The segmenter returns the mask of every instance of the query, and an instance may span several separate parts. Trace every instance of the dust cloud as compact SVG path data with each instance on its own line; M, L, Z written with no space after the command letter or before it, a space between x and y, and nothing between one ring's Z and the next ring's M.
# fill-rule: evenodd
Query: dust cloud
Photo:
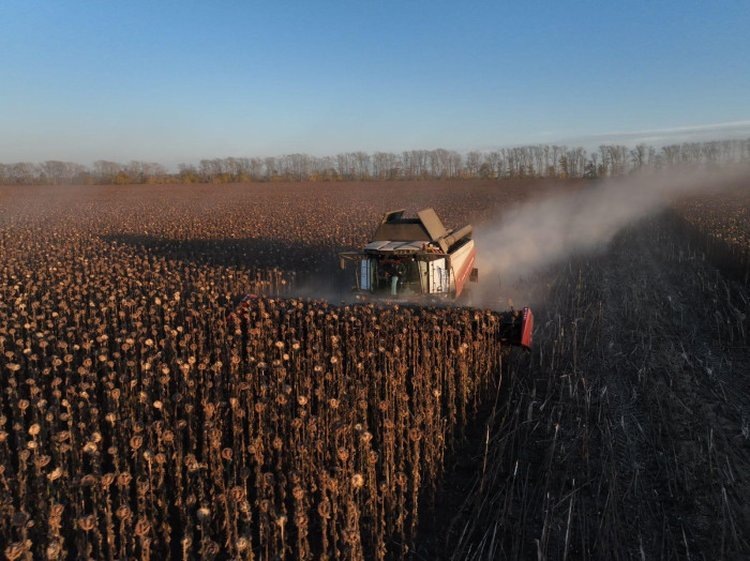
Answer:
M711 194L748 186L750 166L734 166L715 171L685 168L635 174L627 177L596 182L575 191L568 191L539 200L527 202L504 212L495 219L479 225L474 232L478 250L478 265L481 277L478 293L481 303L486 306L497 305L508 298L526 296L535 276L573 256L604 250L617 233L633 222L658 212L683 197L700 194Z

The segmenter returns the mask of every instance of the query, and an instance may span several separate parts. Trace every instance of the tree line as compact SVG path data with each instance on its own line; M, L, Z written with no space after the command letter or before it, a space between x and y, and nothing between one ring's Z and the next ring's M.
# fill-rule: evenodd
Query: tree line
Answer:
M360 151L321 157L298 153L272 157L231 157L200 160L197 164L179 164L175 172L158 163L135 161L125 164L100 159L90 167L76 163L52 160L40 163L20 162L0 165L0 185L66 184L230 183L235 182L398 180L439 179L597 178L622 175L646 167L659 168L684 163L716 164L750 161L750 139L729 140L675 144L659 147L642 144L631 147L616 144L599 146L597 150L590 152L583 148L554 145L532 145L464 153L443 149L369 153Z

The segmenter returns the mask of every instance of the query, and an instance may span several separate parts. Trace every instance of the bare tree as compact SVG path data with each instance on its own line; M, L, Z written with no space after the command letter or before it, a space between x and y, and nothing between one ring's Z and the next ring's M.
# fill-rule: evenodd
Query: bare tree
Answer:
M123 166L116 162L103 160L99 160L93 163L95 179L100 183L114 183L117 176L123 170Z
M483 157L481 153L477 151L472 151L467 154L465 166L466 172L467 177L478 177L479 175L480 168L483 162Z
M353 156L355 168L355 172L358 179L362 180L370 178L370 156L365 152L360 151L354 153Z
M278 174L278 168L277 161L275 157L267 157L264 159L265 171L266 179L270 181L274 179Z

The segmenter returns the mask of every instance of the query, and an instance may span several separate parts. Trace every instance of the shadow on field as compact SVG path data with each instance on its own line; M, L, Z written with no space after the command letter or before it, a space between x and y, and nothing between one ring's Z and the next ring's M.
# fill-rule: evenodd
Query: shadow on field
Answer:
M287 278L294 277L294 285L298 291L314 291L318 288L332 290L336 293L347 293L353 281L353 271L340 271L337 252L346 248L336 248L322 244L294 243L288 241L264 237L254 238L176 239L144 234L115 234L101 237L104 241L127 245L162 258L200 265L243 269L252 274L258 271L280 269Z

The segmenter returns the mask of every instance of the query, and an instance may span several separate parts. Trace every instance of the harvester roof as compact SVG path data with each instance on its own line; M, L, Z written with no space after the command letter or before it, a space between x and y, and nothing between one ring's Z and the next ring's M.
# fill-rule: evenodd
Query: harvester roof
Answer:
M371 241L410 242L416 241L427 242L436 241L447 234L446 229L433 209L429 208L418 212L416 218L403 218L404 209L389 212L385 214Z
M457 230L447 230L432 208L428 208L418 212L416 218L404 218L404 209L389 212L385 214L370 243L365 247L365 251L383 253L389 252L406 253L419 252L427 245L444 253L449 252L450 248L466 239L470 239L472 231L471 226L465 226Z

